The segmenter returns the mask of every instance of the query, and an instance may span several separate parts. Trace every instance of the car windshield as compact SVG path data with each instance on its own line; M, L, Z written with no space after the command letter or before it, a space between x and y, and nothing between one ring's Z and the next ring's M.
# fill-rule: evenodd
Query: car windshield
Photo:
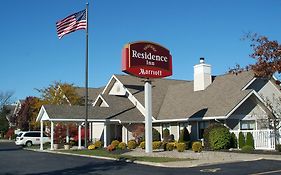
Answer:
M18 137L22 137L20 136L24 133L20 133L16 136Z

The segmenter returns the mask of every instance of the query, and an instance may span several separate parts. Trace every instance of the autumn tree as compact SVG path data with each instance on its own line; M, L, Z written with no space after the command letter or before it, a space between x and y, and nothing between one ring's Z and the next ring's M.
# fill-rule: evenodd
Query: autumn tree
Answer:
M16 125L19 129L24 130L37 130L39 127L39 123L35 121L38 114L40 108L39 107L42 103L39 98L35 97L27 97L24 101L17 115L16 121Z
M251 42L251 46L253 50L253 52L250 56L256 61L255 64L252 64L248 66L254 71L256 76L261 77L270 77L277 72L281 74L281 46L278 42L277 40L269 40L268 37L264 36L260 36L257 34L250 34L252 33L245 35L245 39L249 39Z
M77 93L73 84L57 82L53 82L55 83L50 85L46 88L36 90L41 94L41 98L45 103L50 104L54 104L61 105L59 104L75 105L79 105L83 104L83 100Z
M254 70L255 76L263 78L270 79L276 73L281 73L281 46L277 40L271 40L267 37L249 33L243 38L249 40L250 40L253 53L249 56L254 59L255 59L255 63L247 66L243 68L238 65L231 71L238 73L242 70L249 69ZM268 122L268 127L274 131L275 143L277 144L280 136L279 132L281 120L281 97L275 97L273 92L271 97L262 97L265 105L271 113L267 118ZM279 87L280 81L277 80L276 83Z

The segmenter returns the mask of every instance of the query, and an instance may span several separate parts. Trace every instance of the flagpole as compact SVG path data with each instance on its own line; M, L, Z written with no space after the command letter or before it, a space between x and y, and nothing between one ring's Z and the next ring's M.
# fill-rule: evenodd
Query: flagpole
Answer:
M87 139L88 131L87 133L88 117L88 7L89 3L87 1L86 6L86 58L85 62L86 60L85 75L85 92L86 90L85 95L85 140L84 138L85 142L85 148L87 148Z

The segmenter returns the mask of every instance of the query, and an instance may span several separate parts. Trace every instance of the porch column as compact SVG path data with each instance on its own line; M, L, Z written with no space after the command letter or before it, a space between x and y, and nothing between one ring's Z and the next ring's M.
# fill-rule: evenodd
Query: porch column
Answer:
M89 125L89 141L92 142L92 122L90 122Z
M40 123L40 132L41 130L40 135L40 150L43 150L43 120L41 120Z
M124 126L122 126L122 141L126 143L127 145L128 141L128 131L126 127Z
M78 130L78 149L81 149L81 125L79 125Z
M104 147L107 147L107 127L108 127L106 123L104 123Z
M66 125L67 126L66 131L66 143L69 143L69 127L70 126Z
M50 150L54 150L54 124L51 120L51 146Z

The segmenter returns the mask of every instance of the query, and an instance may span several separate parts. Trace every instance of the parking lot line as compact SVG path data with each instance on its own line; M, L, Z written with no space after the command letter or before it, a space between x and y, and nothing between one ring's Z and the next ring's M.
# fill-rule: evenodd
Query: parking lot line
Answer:
M281 168L280 170L276 170L272 171L263 172L251 174L249 175L261 175L268 174L281 172Z

